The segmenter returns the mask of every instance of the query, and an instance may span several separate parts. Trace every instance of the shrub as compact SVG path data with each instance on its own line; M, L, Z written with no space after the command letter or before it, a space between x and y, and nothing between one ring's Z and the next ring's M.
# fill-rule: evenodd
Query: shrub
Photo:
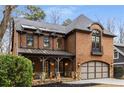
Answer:
M32 69L32 62L28 59L24 57L20 56L6 55L0 55L0 86L8 86L6 87L13 86L17 87L21 86L19 87L26 86L24 87L28 86L31 86L32 84L32 72L33 74Z
M124 68L122 67L114 67L114 77L117 78L121 78L124 74Z

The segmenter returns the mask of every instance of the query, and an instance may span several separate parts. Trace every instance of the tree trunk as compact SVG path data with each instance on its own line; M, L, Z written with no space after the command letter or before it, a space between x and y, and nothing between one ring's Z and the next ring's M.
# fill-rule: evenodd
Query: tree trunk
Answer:
M16 5L6 5L4 10L3 13L3 18L0 24L0 49L2 45L2 39L4 35L7 28L9 22L11 18L11 16L12 10L16 8Z

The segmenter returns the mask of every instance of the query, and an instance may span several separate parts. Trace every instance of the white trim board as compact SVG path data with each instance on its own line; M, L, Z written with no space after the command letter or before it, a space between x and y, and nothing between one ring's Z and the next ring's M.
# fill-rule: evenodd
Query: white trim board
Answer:
M124 52L119 49L118 48L114 46L114 49L118 51L118 52L124 56Z
M114 65L119 64L124 64L124 62L120 62L116 63L113 63Z

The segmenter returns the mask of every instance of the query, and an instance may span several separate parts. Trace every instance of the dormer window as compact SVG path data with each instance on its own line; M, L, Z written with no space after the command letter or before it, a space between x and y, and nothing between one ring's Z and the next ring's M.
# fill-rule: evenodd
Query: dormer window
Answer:
M93 30L92 35L92 54L101 54L102 50L101 52L101 32L97 30Z
M115 50L114 51L114 59L119 59L119 52Z

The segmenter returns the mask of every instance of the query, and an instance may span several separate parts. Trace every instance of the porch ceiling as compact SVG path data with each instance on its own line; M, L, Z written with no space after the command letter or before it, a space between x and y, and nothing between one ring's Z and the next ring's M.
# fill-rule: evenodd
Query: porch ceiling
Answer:
M54 55L67 56L76 56L73 54L65 51L55 50L51 50L37 49L29 49L23 48L19 48L18 51L19 54L35 54L48 55Z

